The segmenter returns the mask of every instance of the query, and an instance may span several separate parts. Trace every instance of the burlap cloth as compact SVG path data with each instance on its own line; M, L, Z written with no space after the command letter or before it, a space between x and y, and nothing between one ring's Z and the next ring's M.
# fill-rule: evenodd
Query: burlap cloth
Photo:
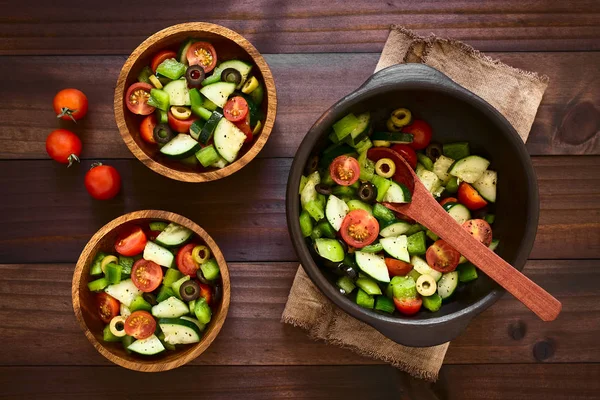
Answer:
M422 37L401 27L393 25L377 66L376 71L395 64L413 62L426 64L439 70L461 85L484 99L502 113L518 132L522 139L526 141L548 81L547 77L514 68L488 57L462 42L438 38L434 36ZM413 348L400 345L388 339L373 328L357 320L338 308L323 295L300 266L297 272L281 321L305 329L311 338L323 340L328 343L349 349L359 354L386 362L416 377L432 381L436 380L449 343L427 348Z

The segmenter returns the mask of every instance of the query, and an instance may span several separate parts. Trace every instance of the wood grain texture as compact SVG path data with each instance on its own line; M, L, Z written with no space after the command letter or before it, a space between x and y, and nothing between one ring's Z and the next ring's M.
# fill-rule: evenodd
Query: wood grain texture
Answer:
M236 32L219 25L204 23L185 23L166 28L154 34L142 42L130 55L123 66L118 78L114 94L114 112L115 120L124 142L137 159L156 172L171 179L187 182L206 182L220 179L229 176L242 168L252 161L265 145L273 129L277 108L277 99L273 77L269 68L263 57L250 42ZM236 160L223 168L199 171L199 167L190 167L178 161L170 160L159 152L157 146L149 144L140 137L139 128L142 118L128 111L125 102L125 94L129 86L137 82L137 75L149 62L156 53L167 48L177 48L190 37L211 42L214 45L221 60L228 59L244 59L255 65L252 74L264 84L265 94L261 107L265 115L262 128L250 147L242 150Z
M587 0L567 3L555 0L521 2L514 0L501 2L427 1L394 0L366 2L359 0L325 2L316 0L299 3L279 1L253 0L242 3L228 0L217 3L205 3L200 11L193 2L174 1L168 11L160 1L147 1L142 8L112 0L94 4L73 4L64 0L51 3L41 1L27 2L9 0L3 4L8 13L2 16L0 28L0 54L126 54L152 33L171 25L191 21L206 21L223 25L244 35L262 52L285 53L334 51L338 52L381 51L390 24L400 24L425 36L434 30L438 35L464 40L484 51L503 51L594 50L600 48L599 7L597 1Z
M554 294L565 306L558 320L547 323L541 321L511 295L505 295L495 304L472 321L464 333L451 343L445 362L450 364L515 363L537 363L533 350L539 343L546 342L552 346L553 354L542 361L551 363L596 362L600 359L600 345L597 339L597 322L600 317L600 287L596 284L600 278L600 261L596 260L528 261L524 270L525 274ZM227 319L220 333L211 346L191 364L196 365L319 365L374 364L373 360L358 356L353 352L312 340L302 330L281 323L280 319L298 264L294 262L284 263L229 263L231 278L231 303ZM0 356L0 365L112 365L88 343L74 317L71 302L71 283L74 263L66 264L38 264L0 265L0 317L4 322L0 328L0 334L9 345L5 347Z
M11 229L0 230L0 260L5 263L42 262L74 262L87 241L100 226L127 212L142 209L161 209L176 212L189 218L205 228L219 245L228 261L289 261L297 259L289 238L285 220L285 187L291 163L290 159L259 159L227 179L200 185L192 185L170 180L152 172L136 160L114 160L109 163L117 168L123 179L122 192L113 200L102 202L91 199L83 185L83 178L92 161L83 161L80 167L68 169L51 161L0 161L0 185L3 195L0 205L0 222ZM535 157L533 161L539 184L541 204L540 224L531 259L565 259L600 258L600 213L597 207L600 200L600 157Z
M0 75L12 77L3 84L3 95L0 99L0 111L11 117L4 122L0 135L0 159L30 159L47 158L44 143L47 135L59 126L72 130L80 135L83 141L83 158L134 158L122 140L114 120L113 105L115 83L126 57L0 57ZM550 76L550 84L542 101L527 144L528 151L533 155L558 154L600 154L600 67L600 52L586 53L493 53L489 55L516 67L539 72ZM274 132L258 157L293 157L299 144L310 127L324 111L342 97L354 90L367 79L374 70L379 54L322 54L266 55L265 58L271 69L277 86L278 109ZM57 122L51 107L52 98L57 91L66 87L78 87L89 97L90 110L87 116L76 125L65 121ZM35 95L23 90L22 82L28 82L35 90ZM306 84L306 70L311 70L310 86ZM46 74L39 74L40 65L44 66Z
M436 234L492 279L514 296L544 321L552 321L557 318L562 308L561 303L549 293L501 258L493 251L488 248L489 242L484 245L470 233L460 225L456 221L434 198L405 160L396 153L396 174L393 179L399 181L395 176L402 175L409 181L404 182L412 193L412 198L409 204L396 204L384 203L385 206L408 217L425 226Z
M73 309L80 326L88 340L99 353L112 362L126 368L142 372L160 372L180 367L200 356L211 344L217 336L223 325L228 312L230 301L230 282L227 264L218 246L209 234L199 226L183 216L170 212L155 210L143 210L126 214L111 221L98 230L87 243L80 256L74 271L71 290ZM89 273L92 263L99 251L114 253L114 244L120 232L134 225L145 225L153 221L174 222L191 230L208 247L219 266L223 290L222 299L214 311L210 323L197 344L186 346L176 351L168 351L151 358L142 357L127 353L120 343L107 343L102 340L102 330L105 324L99 319L95 302L95 294L88 289L87 285L92 279Z

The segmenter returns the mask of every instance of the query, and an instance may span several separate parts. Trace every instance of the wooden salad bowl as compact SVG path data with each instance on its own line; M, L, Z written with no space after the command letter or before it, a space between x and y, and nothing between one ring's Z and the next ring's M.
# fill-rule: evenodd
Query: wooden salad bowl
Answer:
M75 269L72 282L72 299L75 315L87 338L100 354L112 362L126 368L143 372L158 372L173 369L192 361L207 349L221 330L228 312L230 301L230 281L228 268L222 253L216 243L206 231L189 219L174 213L155 210L144 210L130 213L114 219L96 232L86 245L80 256ZM201 238L210 249L219 265L222 281L222 298L220 303L213 313L212 319L204 333L200 342L174 351L166 351L154 356L144 356L127 353L120 342L111 343L102 341L102 332L104 324L100 319L95 308L94 293L88 290L87 284L90 280L89 270L94 258L99 251L114 253L114 242L121 229L128 225L146 223L151 221L159 221L174 222L190 229Z
M191 22L172 26L155 33L139 45L130 55L123 66L117 81L114 98L114 110L116 122L123 140L137 159L156 172L171 179L187 182L206 182L220 179L229 176L244 167L261 151L271 134L276 116L277 102L274 79L267 63L255 47L241 35L220 25L200 22ZM249 148L242 148L239 158L223 169L202 171L195 167L186 165L177 160L172 160L159 153L157 146L147 143L140 137L139 128L141 121L140 116L130 113L125 104L124 96L128 87L137 81L137 76L143 67L150 64L151 58L160 50L177 46L189 37L210 41L217 51L217 59L224 60L236 58L254 63L253 74L265 85L265 95L261 107L265 117L263 128Z

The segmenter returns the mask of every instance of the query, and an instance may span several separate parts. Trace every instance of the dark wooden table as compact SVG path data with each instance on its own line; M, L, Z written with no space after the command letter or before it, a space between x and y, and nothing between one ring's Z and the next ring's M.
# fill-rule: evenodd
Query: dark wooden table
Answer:
M285 224L284 190L292 156L308 128L326 108L361 84L372 73L391 23L401 24L422 34L433 32L467 42L510 65L547 74L551 80L527 143L539 181L541 209L537 241L524 272L563 301L563 313L554 323L543 323L509 295L478 317L451 345L434 392L442 399L584 399L600 397L600 110L600 4L597 0L568 2L556 0L538 1L300 1L138 2L73 2L39 1L0 1L0 123L0 339L0 398L132 398L147 394L156 398L202 395L206 398L414 398L405 376L393 368L343 350L310 340L303 332L278 322L298 263ZM265 149L246 169L224 180L207 184L185 184L162 178L134 159L120 138L113 118L112 97L117 75L129 52L150 34L165 27L193 19L223 24L248 37L266 57L276 79L279 107L275 129ZM181 213L203 226L218 242L231 266L233 303L221 334L207 352L189 366L151 377L112 366L92 348L81 332L72 312L70 291L72 271L83 245L101 225L126 212L150 207ZM48 160L44 145L47 134L61 125L80 133L84 146L82 166L69 169ZM94 202L84 190L83 175L96 159L116 167L124 179L122 194L110 202ZM90 113L79 125L58 123L50 106L54 93L64 87L77 87L89 95Z

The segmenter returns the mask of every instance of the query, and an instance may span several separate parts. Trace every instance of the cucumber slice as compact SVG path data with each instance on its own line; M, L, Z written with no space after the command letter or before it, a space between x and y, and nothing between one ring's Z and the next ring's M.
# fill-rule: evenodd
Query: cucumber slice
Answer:
M186 56L188 50L193 43L197 42L197 40L192 38L188 38L183 43L179 49L177 53L177 60L181 63L187 65L188 65L188 61Z
M235 91L236 87L235 83L223 82L216 82L200 89L200 93L217 105L219 107L223 108L229 96Z
M496 200L497 173L496 171L486 170L477 181L473 183L473 186L485 200L494 203Z
M424 168L430 171L433 171L433 166L434 164L432 160L427 156L425 154L417 153L417 157L418 161L423 167Z
M384 141L392 143L408 144L413 142L413 134L400 132L374 132L370 138L374 141Z
M219 160L212 164L211 167L216 168L218 169L223 168L229 164L226 160L221 157L220 156Z
M355 283L352 280L352 279L347 276L342 276L337 280L336 285L345 292L342 293L344 294L348 294L352 292L356 287Z
M189 309L188 305L181 300L173 296L156 305L152 307L152 316L159 318L177 318L181 316L185 315L189 313Z
M161 341L154 335L153 335L145 339L137 340L127 347L127 349L133 352L143 355L154 355L159 353L165 350L165 348Z
M333 262L339 262L343 261L345 255L342 246L338 240L334 239L329 239L319 238L315 240L316 250L320 256Z
M180 319L189 321L195 324L202 333L205 330L206 326L194 318L186 316L181 316ZM190 309L190 313L194 315L195 309L195 305L196 301L194 300L189 303Z
M454 203L448 210L448 212L453 219L459 224L461 225L468 220L471 219L471 215L469 210L463 205L458 203Z
M155 241L158 245L169 247L179 246L186 242L192 236L193 232L189 229L175 223L170 223L158 236Z
M382 292L376 281L370 278L366 277L360 277L355 282L358 287L366 292L367 294L372 295L380 295L383 293Z
M177 79L179 80L174 80L165 85L162 90L169 94L169 102L171 106L190 106L191 102L189 94L189 90L185 79Z
M171 288L178 299L182 300L180 291L182 284L190 280L192 278L188 275L185 275L171 284Z
M357 116L357 124L347 137L346 140L349 145L355 147L368 136L371 126L370 112L366 112Z
M332 194L329 196L326 207L325 212L326 217L329 222L333 228L337 231L341 228L341 224L348 213L349 209L348 205L342 200Z
M190 127L189 133L192 138L198 141L203 128L206 122L200 119L195 121L194 121Z
M351 113L334 123L332 127L334 132L337 137L338 142L341 142L347 139L356 128L360 125L360 120L353 114Z
M393 257L406 262L410 262L410 258L407 247L407 237L404 235L396 237L389 237L380 239L380 243L382 244L384 251L391 255Z
M426 274L432 277L438 282L442 276L442 273L433 269L428 265L426 261L420 257L416 256L412 256L410 262L418 273L422 275Z
M180 318L161 318L158 322L161 329L164 334L164 341L172 345L196 343L200 341L201 333L199 327L194 323L186 319Z
M441 279L437 282L438 286L438 290L437 291L442 300L449 298L455 291L458 285L459 280L457 271L452 271L442 275Z
M385 238L390 237L395 237L403 234L407 232L411 228L411 224L404 221L397 221L399 222L394 222L388 225L380 231L380 235Z
M410 192L406 186L400 183L395 183L397 182L392 181L390 186L383 198L383 202L396 203L409 203L412 197Z
M200 144L195 140L188 134L180 133L174 138L162 147L160 150L161 153L169 157L177 159L183 159L195 154L200 148Z
M240 89L243 85L247 79L252 69L252 65L244 61L238 60L229 60L221 63L213 70L213 74L205 79L202 83L203 87L204 86L210 85L220 81L221 77L221 73L228 68L233 68L240 72L242 78L236 89Z
M441 181L444 186L447 184L451 177L451 176L448 172L448 170L455 160L451 158L441 155L435 162L433 165L433 171Z
M418 177L429 192L433 194L441 186L441 182L437 175L434 172L426 170L424 167L419 170L419 168L416 173Z
M361 249L362 252L369 253L381 253L379 252L383 251L383 247L379 242L375 242L362 248Z
M234 162L246 139L246 135L231 122L225 118L221 118L214 132L214 142L217 152L229 163Z
M143 293L142 291L137 288L131 279L127 279L113 285L110 285L104 289L105 292L119 301L129 307L135 298Z
M349 211L360 209L367 211L370 215L373 215L373 207L370 205L359 200L354 199L347 202L347 205L349 209Z
M310 181L307 181L300 195L301 204L304 209L307 205L312 202L317 200L317 196L318 194L316 191L315 187L316 185L314 181L308 180Z
M489 246L490 250L495 251L498 246L500 242L498 239L493 239L490 245Z
M373 214L377 220L381 223L393 221L396 218L393 212L386 207L381 204L377 203L376 203L373 208Z
M449 169L449 173L468 183L474 183L481 177L488 167L490 163L489 161L482 157L473 155L457 160Z
M213 111L211 115L207 121L204 125L201 132L200 132L198 140L202 143L206 145L210 141L217 126L219 122L223 117L223 115L217 111Z
M389 282L390 280L389 273L385 261L384 257L380 255L368 253L360 251L356 251L355 254L357 264L360 269L368 275L380 282Z
M156 244L150 241L148 241L145 246L143 254L143 258L147 260L152 261L161 266L169 268L172 264L173 266L174 257L173 253L167 249Z

